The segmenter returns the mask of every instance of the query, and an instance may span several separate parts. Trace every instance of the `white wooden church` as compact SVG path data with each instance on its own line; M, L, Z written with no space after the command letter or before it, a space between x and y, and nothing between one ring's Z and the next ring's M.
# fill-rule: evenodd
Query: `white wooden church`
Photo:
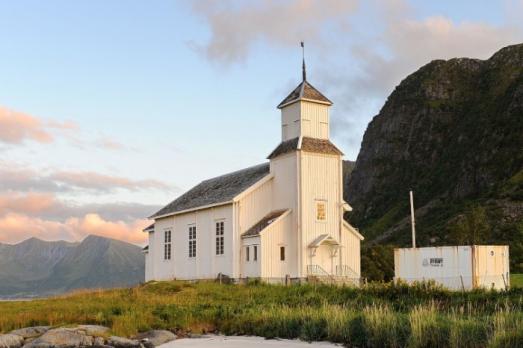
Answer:
M307 81L304 64L302 82L277 106L281 111L281 142L268 156L268 162L203 181L170 203L150 217L155 222L144 230L148 234L149 244L144 249L146 260L146 281L178 279L186 280L211 279L224 275L234 279L259 278L267 281L302 280L312 277L346 278L356 281L360 279L360 243L363 238L359 232L342 218L344 213L352 208L343 200L342 153L329 139L329 112L332 102Z

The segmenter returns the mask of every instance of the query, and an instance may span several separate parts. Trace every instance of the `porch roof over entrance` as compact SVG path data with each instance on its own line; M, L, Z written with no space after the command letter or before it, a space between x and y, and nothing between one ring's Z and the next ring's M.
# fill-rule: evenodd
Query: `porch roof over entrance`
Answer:
M321 245L325 245L338 246L340 245L338 241L331 236L327 234L323 234L319 236L318 236L313 242L309 244L309 248L317 248Z

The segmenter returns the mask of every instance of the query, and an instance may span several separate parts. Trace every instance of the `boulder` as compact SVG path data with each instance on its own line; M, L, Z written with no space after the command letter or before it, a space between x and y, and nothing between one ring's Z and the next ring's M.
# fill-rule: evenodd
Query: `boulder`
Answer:
M107 327L99 325L80 325L75 329L79 330L84 331L86 335L93 336L107 336L109 333L110 329Z
M158 346L165 343L175 340L177 336L171 332L166 330L151 330L146 332L138 334L136 338L142 341L142 342L147 348L149 343L154 346Z
M115 336L111 336L107 341L107 345L112 346L116 348L141 348L141 343L137 340L129 339L121 337Z
M102 337L94 337L94 340L93 345L96 346L101 346L105 345L105 339Z
M51 347L66 348L70 348L82 346L91 346L93 343L93 336L87 336L79 332L74 329L62 328L54 329L48 331L38 338L28 344L25 345L24 348L46 348Z
M25 339L38 337L45 333L46 332L52 327L48 326L35 326L33 327L28 327L15 330L14 330L9 333L14 334L22 337Z
M0 334L0 348L18 348L22 346L24 341L23 337L18 335L12 334Z

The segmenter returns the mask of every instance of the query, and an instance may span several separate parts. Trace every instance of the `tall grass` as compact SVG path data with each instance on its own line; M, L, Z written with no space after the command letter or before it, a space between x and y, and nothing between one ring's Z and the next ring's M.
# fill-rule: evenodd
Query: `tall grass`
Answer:
M66 325L82 323L108 325L114 334L129 336L153 328L169 329L180 334L191 332L219 332L231 335L257 335L266 337L297 338L308 341L326 340L356 347L523 347L523 288L503 292L487 291L451 292L430 284L407 285L401 284L370 284L361 288L339 287L320 285L299 285L287 287L263 284L229 285L206 283L156 282L134 288L99 291L82 291L51 299L22 302L0 302L0 331L5 332L16 328L34 325Z

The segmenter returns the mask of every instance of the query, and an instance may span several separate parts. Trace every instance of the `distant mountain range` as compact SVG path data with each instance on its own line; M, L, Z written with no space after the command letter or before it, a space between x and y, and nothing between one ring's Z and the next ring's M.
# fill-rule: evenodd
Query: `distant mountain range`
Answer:
M79 243L73 243L62 241L44 241L36 238L32 238L15 245L0 244L0 298L22 298L48 296L63 293L74 289L122 287L131 286L144 281L144 258L140 247L124 242L98 236L90 235Z

